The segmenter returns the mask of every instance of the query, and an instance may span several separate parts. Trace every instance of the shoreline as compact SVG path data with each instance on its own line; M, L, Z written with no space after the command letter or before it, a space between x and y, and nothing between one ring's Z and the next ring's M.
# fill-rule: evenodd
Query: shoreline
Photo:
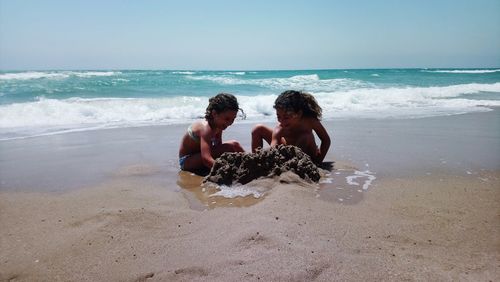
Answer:
M465 174L476 174L484 170L500 170L500 132L496 129L498 125L496 121L500 119L500 108L489 112L415 119L386 119L340 120L323 122L332 139L332 144L324 162L333 162L334 169L371 172L378 177L406 177L437 172L461 172ZM0 191L57 191L61 192L95 185L115 177L141 173L133 170L154 170L154 179L168 185L176 183L167 179L176 178L179 171L177 153L179 141L187 126L182 124L147 127L122 128L72 133L0 142L0 179ZM247 151L250 151L250 133L253 123L236 123L224 132L224 140L237 139ZM274 126L273 122L265 125Z

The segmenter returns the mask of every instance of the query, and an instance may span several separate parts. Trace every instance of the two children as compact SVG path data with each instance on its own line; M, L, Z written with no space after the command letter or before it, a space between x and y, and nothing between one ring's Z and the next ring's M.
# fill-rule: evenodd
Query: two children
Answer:
M264 140L272 146L281 144L298 146L311 157L314 162L320 163L324 160L331 143L330 138L326 130L320 122L322 110L313 96L304 92L291 90L281 93L274 103L279 124L273 129L260 124L255 126L252 131L252 151L256 152L257 148L262 148ZM179 163L182 170L192 171L205 167L210 169L213 165L214 159L218 157L224 152L245 152L240 144L234 140L222 143L222 131L232 124L239 109L238 102L232 94L221 93L210 99L205 116L205 121L197 121L190 126L182 139L179 151ZM314 130L321 141L321 146L317 148L313 132Z

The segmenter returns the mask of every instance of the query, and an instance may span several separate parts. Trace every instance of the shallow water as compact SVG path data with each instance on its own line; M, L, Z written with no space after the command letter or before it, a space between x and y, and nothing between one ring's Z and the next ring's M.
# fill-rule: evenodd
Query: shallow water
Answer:
M461 175L480 176L484 170L500 170L500 133L498 126L500 111L496 110L490 112L431 118L383 120L372 119L324 121L325 126L332 138L332 145L325 161L334 162L332 171L320 180L320 184L310 189L321 199L346 204L354 204L360 202L366 194L376 189L379 181L385 178L403 178L415 176L427 176L443 172ZM245 206L254 204L266 198L266 194L256 199L253 195L231 199L211 196L219 190L202 189L201 179L179 172L177 153L180 138L186 129L186 125L160 126L101 130L5 141L0 142L0 190L50 192L61 192L89 187L114 179L122 179L142 185L152 185L185 194L192 207L199 210L220 206ZM250 136L251 124L236 123L224 132L224 139L238 139L246 150L250 150ZM261 183L260 187L271 188L278 183L274 181Z

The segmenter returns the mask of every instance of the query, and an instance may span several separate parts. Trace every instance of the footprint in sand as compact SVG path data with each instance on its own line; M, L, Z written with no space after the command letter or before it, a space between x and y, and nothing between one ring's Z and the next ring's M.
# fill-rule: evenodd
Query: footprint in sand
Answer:
M329 263L323 262L325 263L317 262L319 263L314 263L314 265L307 267L306 268L304 272L304 270L300 270L300 272L295 274L291 274L291 277L288 278L287 281L313 281L317 279L323 272L331 266Z
M154 277L154 273L151 272L149 273L142 275L135 280L135 282L145 282L149 279L153 278Z
M177 275L199 276L208 276L208 271L201 267L193 266L194 267L190 267L177 269L173 272Z
M242 246L246 247L244 248L249 248L255 245L262 245L266 244L269 240L269 239L258 232L257 233L249 235L245 237L241 240L240 241L239 245Z

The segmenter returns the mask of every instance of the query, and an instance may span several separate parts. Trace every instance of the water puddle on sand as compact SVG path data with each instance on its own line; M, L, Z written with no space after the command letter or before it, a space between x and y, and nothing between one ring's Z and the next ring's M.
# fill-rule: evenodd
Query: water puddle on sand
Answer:
M203 183L203 177L190 172L180 171L178 175L177 185L182 188L181 190L183 194L188 201L191 209L202 211L219 207L247 207L255 204L263 200L268 192L278 183L288 182L270 178L263 178L255 180L245 185L219 186L212 183ZM316 195L319 199L330 202L345 204L356 204L362 200L365 192L369 191L373 186L376 179L376 174L368 170L361 170L349 164L340 163L336 163L334 168L333 163L329 163L321 169L322 177L317 185ZM299 176L292 174L296 179L291 179L290 183L301 181Z
M373 187L373 183L376 179L376 175L374 172L367 170L360 170L350 164L344 163L336 163L334 168L329 171L324 171L325 173L319 182L317 192L317 197L324 200L346 204L355 204L359 202L363 199L364 193Z
M252 186L236 186L240 188L232 189L233 190L240 190L227 195L223 192L225 188L219 189L216 185L209 183L203 183L203 177L186 171L180 171L177 183L182 189L183 194L188 201L191 209L202 211L208 209L212 209L218 207L247 207L255 204L263 199L267 190L265 191L257 187L252 188Z

